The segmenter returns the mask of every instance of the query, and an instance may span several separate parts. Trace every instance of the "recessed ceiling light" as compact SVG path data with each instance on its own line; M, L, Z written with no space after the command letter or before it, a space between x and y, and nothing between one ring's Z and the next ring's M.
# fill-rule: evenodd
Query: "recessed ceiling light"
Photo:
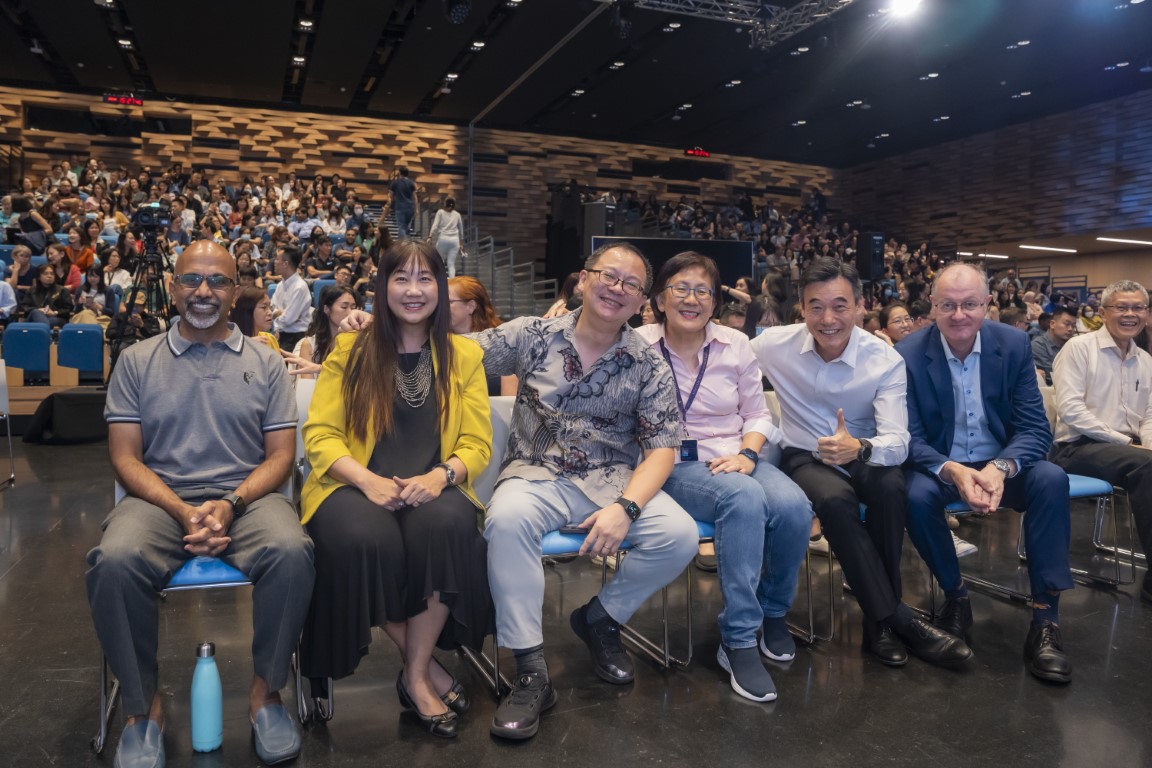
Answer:
M1104 68L1105 71L1114 71L1116 70L1116 66L1114 65L1109 65Z
M626 63L623 61L614 61L612 66L619 68L624 67Z
M1009 259L1010 257L1006 255L1002 255L987 253L982 253L978 256L988 259Z
M681 23L676 21L672 21L674 22L669 22L667 26L673 29L678 29L681 27Z
M881 133L880 136L880 138L887 138L891 135L888 133Z
M1115 65L1119 68L1121 68L1129 66L1129 62L1125 61L1121 62L1119 62Z
M1025 39L1017 42L1017 45L1022 47L1030 44L1030 40Z
M1022 249L1031 250L1048 251L1066 253L1077 253L1077 249L1029 245L1019 245L1018 247Z
M935 72L931 72L926 76L929 78L937 78L939 77L939 73Z
M857 106L863 104L863 100L854 100L853 102L852 100L852 105Z
M297 66L303 66L306 62L306 58L303 56L292 56L292 63Z
M586 92L582 89L576 89L574 90L573 90L571 95L577 97L582 95Z
M1147 241L1127 239L1104 237L1096 237L1098 241L1112 242L1126 244L1142 245L1147 246L1152 246L1152 241Z
M736 86L740 85L742 81L738 79L734 79L730 81L730 85Z
M947 115L943 115L939 118L943 121L949 120L950 118L951 117Z
M957 251L957 255L960 256L973 256L972 252L969 252Z
M483 49L487 43L483 41L478 40L473 42L471 45L471 49L474 51L479 51Z
M809 47L805 46L801 46L797 48L797 51L801 53L805 53L809 51Z
M1018 48L1019 47L1015 44L1008 44L1006 47L1007 50L1014 50Z
M315 26L315 21L308 19L300 19L298 22L298 28L303 31L311 31Z
M801 55L799 51L794 50L790 52L790 55L794 56L798 56Z
M120 38L117 42L121 48L126 49L131 49L133 46L131 39L125 38Z
M807 121L805 120L798 120L791 124L795 127L806 125Z
M458 73L446 73L445 79L449 81L454 81L458 79L459 75Z

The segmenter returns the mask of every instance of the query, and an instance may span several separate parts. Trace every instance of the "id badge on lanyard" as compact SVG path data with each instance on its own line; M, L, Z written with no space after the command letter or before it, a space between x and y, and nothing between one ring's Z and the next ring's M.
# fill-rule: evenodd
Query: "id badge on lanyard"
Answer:
M686 421L687 412L697 395L708 364L710 349L709 345L704 347L703 360L687 402L683 400L669 354L662 338L660 342L661 351L672 372L678 405L680 410L683 435L680 445L680 462L699 461L698 441L690 437L687 430Z

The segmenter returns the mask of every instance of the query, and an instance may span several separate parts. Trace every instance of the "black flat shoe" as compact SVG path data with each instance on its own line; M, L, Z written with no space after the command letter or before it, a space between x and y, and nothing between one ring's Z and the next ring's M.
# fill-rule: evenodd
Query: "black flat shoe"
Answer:
M452 679L450 689L440 696L440 700L453 711L459 715L465 714L470 709L470 702L466 695L464 687L449 673ZM401 706L405 709L417 709L408 696L406 689L403 685L402 680L403 669L398 675L396 686L397 693Z
M445 738L453 738L457 736L458 724L458 714L451 709L447 712L429 716L421 713L408 693L404 684L401 672L397 679L396 690L401 706L425 725L431 734Z

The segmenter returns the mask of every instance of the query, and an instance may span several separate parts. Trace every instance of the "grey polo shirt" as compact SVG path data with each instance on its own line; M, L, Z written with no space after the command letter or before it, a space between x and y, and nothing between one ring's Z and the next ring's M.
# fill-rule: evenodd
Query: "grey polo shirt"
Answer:
M235 326L229 323L230 337L207 346L189 341L179 334L179 319L175 319L168 333L138 343L123 351L109 384L105 413L107 423L137 423L142 428L144 464L185 499L196 489L234 489L265 459L264 433L297 427L296 403L285 365L273 349L245 338Z

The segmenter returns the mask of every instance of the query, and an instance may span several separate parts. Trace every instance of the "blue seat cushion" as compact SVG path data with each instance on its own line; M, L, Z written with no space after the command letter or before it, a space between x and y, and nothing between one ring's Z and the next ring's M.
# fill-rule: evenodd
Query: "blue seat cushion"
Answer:
M1072 499L1108 495L1113 493L1113 485L1101 479L1080 475L1068 474L1070 486L1069 495Z
M542 556L561 556L577 554L585 539L586 535L581 535L562 533L558 530L546 533L542 538ZM621 552L632 548L631 543L626 540L620 546Z
M701 521L696 521L699 538L704 539L710 539L714 538L715 531L715 527L714 523L703 522Z
M197 556L186 562L173 576L168 583L168 588L191 587L205 587L209 586L246 584L250 581L242 572L218 559L213 557Z

